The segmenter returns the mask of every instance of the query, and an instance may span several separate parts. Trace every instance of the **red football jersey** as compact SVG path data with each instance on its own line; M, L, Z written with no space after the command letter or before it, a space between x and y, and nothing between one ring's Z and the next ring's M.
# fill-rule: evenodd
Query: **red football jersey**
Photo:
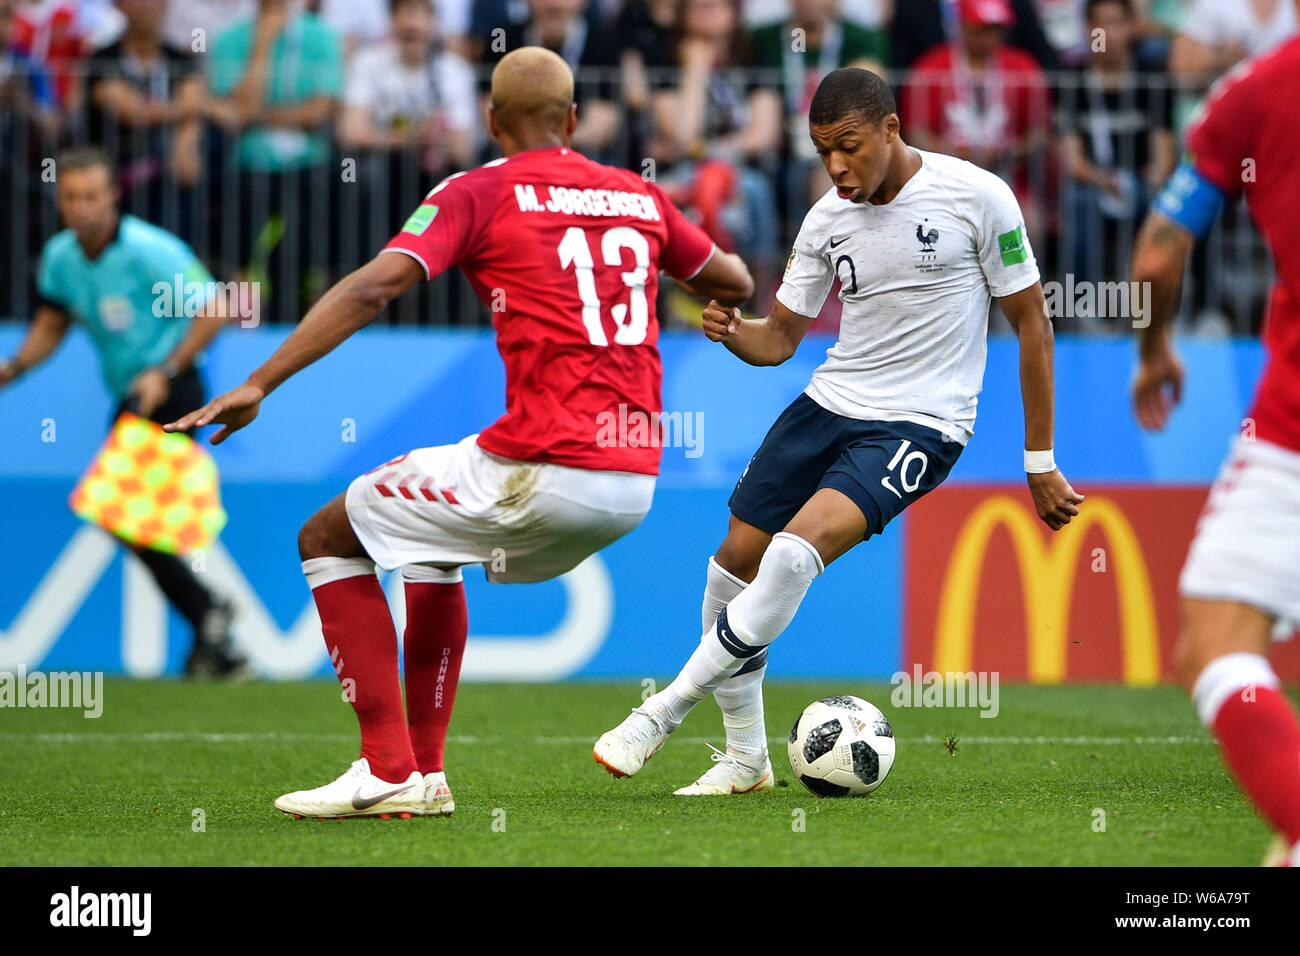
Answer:
M1296 98L1300 91L1300 38L1294 38L1262 57L1243 63L1221 78L1209 93L1201 113L1190 126L1187 135L1188 152L1198 172L1233 199L1244 194L1251 216L1272 254L1276 276L1265 318L1264 341L1268 358L1252 410L1256 437L1300 452L1300 176L1295 165L1300 154L1300 126L1296 112Z
M715 244L701 229L689 222L658 188L635 173L599 164L566 147L528 150L449 178L434 189L385 249L414 256L430 277L458 264L485 305L492 311L498 347L506 365L506 414L479 435L480 447L507 458L590 469L657 474L660 452L657 427L634 427L641 422L658 423L661 374L655 305L659 270L681 280L693 277L711 257Z
M1007 148L1016 140L1036 131L1049 131L1052 106L1043 71L1031 55L1013 47L1003 46L981 74L962 68L962 54L955 44L940 44L916 59L902 96L903 133L918 127L951 143L959 149L979 146ZM1018 160L1011 169L1012 187L1023 196L1030 188L1028 163Z

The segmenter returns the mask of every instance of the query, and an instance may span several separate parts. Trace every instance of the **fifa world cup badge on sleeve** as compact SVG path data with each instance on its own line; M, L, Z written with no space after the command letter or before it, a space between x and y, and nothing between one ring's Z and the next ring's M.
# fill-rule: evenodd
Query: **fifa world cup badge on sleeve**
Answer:
M1014 230L998 235L998 241L1002 264L1007 267L1027 261L1027 253L1023 236L1023 226L1018 226Z
M224 527L227 517L220 500L217 468L211 454L186 435L166 433L155 422L130 413L123 413L69 498L69 506L79 517L98 525L131 544L173 554L184 554L207 545Z
M417 235L422 235L434 220L438 213L439 207L432 205L422 205L413 212L403 226L402 232Z

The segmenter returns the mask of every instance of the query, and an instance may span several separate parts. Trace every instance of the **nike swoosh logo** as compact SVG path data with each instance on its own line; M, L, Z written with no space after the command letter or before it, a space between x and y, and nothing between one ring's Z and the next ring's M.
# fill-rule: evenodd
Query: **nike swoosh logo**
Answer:
M369 797L363 798L360 793L362 788L358 787L352 798L351 802L354 809L359 810L367 809L386 799L401 793L411 788L414 784L409 784Z
M836 248L839 245L851 238L851 236L848 236L837 239L832 239L829 244L832 249Z

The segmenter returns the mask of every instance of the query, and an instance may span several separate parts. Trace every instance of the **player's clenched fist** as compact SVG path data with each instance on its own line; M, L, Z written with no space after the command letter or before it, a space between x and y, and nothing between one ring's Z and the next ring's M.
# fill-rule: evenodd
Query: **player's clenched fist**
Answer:
M1047 473L1028 474L1027 478L1038 516L1046 524L1053 530L1059 530L1070 522L1071 518L1079 513L1078 505L1083 503L1085 496L1076 493L1059 469L1058 469Z
M715 300L711 300L702 313L702 326L707 337L712 341L717 342L721 341L736 330L743 319L739 308L723 306Z
M217 397L201 408L191 412L176 421L163 425L165 431L180 432L217 423L225 426L211 437L210 442L214 445L219 444L231 434L252 422L259 412L261 400L265 397L265 391L259 386L247 383Z

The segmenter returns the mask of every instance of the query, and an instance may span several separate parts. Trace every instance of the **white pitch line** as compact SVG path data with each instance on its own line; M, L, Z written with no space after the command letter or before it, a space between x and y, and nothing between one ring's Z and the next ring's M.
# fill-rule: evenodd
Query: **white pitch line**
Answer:
M956 735L957 744L1020 745L1055 745L1110 746L1130 744L1147 745L1170 745L1209 744L1213 742L1209 735L1177 736L1094 737L1082 736L1062 737L1040 736L1027 737L1015 736L1000 737L990 736L967 736ZM904 738L919 743L943 743L944 737L932 735L923 735L918 737Z
M232 744L264 742L332 742L355 741L357 734L338 734L259 732L229 733L160 731L133 733L0 733L0 741L39 743L174 743L178 742ZM1213 743L1209 735L1177 736L1090 737L1086 736L1053 737L1049 736L957 736L958 745L1067 746L1172 745L1201 745ZM459 744L527 743L539 745L577 746L595 744L595 736L569 736L525 738L501 736L449 735L449 742ZM679 744L721 743L725 738L720 734L714 737L678 737L673 740ZM905 743L938 744L944 741L943 737L927 734L901 738ZM785 736L768 737L770 744L782 744L789 739Z

